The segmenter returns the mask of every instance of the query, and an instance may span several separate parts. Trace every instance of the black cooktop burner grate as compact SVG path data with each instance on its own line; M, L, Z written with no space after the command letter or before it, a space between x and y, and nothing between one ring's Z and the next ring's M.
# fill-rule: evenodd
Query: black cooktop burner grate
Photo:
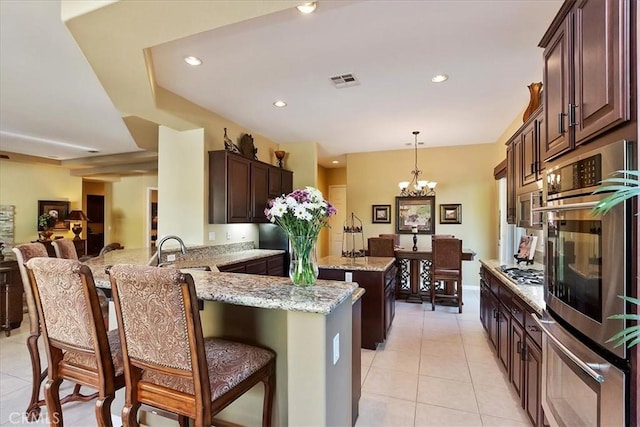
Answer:
M524 269L516 267L509 267L505 265L501 265L499 269L518 284L525 285L538 286L542 286L544 282L544 275L543 271L539 270L531 269Z

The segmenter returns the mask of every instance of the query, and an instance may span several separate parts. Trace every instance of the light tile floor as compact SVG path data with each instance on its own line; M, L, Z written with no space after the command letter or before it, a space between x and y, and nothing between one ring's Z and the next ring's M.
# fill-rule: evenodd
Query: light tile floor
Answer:
M488 340L479 320L479 292L477 287L465 287L463 314L457 314L457 308L440 306L432 313L429 304L419 305L397 301L396 313L388 341L376 350L362 350L362 396L360 402L360 415L356 426L447 426L530 426L529 421L490 347ZM30 396L31 369L26 344L29 323L26 316L21 328L12 331L10 338L0 331L0 425L48 425L45 409L40 421L28 424L22 415ZM96 425L92 403L71 403L63 406L64 425L81 427ZM71 385L64 381L61 394L71 392ZM40 354L46 364L44 351Z
M457 308L436 305L436 311L431 311L431 304L416 305L400 301L396 302L396 313L388 341L376 350L362 350L362 396L360 402L360 413L356 426L436 426L440 427L503 426L531 426L528 418L490 346L487 336L479 320L479 289L475 287L465 287L463 313L458 315Z

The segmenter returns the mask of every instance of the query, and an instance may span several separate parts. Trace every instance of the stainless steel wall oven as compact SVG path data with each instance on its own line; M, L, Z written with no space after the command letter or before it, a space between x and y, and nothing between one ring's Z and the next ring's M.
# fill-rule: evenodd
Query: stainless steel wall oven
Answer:
M626 313L626 303L619 297L627 295L630 285L631 205L621 203L605 215L595 216L591 211L607 194L592 194L602 180L616 171L633 167L633 143L626 141L619 141L547 167L543 188L545 206L534 210L547 214L544 229L545 241L545 292L546 312L539 324L544 333L543 347L543 406L548 419L554 425L625 425L628 378L628 358L625 346L615 347L608 339L626 326L625 321L608 319L613 314Z

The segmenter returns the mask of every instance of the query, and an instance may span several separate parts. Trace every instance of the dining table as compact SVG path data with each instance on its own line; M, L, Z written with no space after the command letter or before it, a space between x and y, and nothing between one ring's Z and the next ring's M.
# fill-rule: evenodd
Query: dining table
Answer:
M432 256L432 248L426 247L417 247L417 250L402 248L396 248L395 255L398 265L398 278L396 282L396 299L404 299L408 302L421 304L424 301L429 301L430 297L429 292L429 288L431 285L430 273ZM462 261L473 261L476 253L472 250L468 248L462 248ZM445 286L445 293L449 295L453 293L453 287L450 283Z

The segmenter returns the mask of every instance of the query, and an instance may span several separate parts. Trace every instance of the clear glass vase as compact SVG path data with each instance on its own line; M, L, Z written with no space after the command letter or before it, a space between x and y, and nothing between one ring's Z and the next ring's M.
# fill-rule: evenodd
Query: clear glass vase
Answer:
M289 276L295 286L310 286L315 284L319 273L316 252L316 248L317 238L312 238L304 236L289 236L290 258Z

